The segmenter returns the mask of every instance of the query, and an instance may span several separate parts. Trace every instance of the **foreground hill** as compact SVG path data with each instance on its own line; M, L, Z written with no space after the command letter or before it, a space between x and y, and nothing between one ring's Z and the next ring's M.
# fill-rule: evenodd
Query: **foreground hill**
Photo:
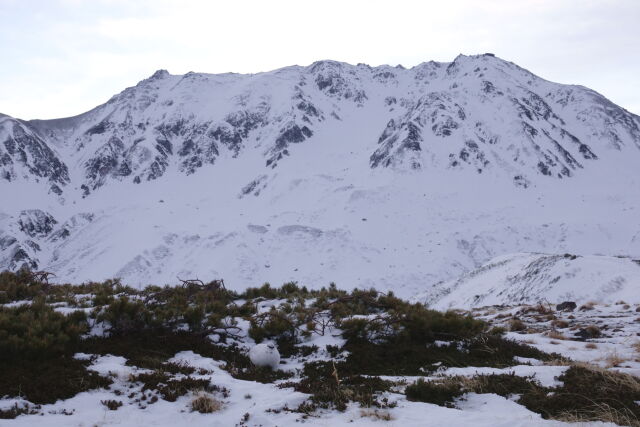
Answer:
M494 258L486 264L454 280L438 285L436 291L430 290L423 293L424 298L416 297L436 309L463 308L468 309L492 305L502 305L548 303L571 301L581 304L592 302L613 304L619 301L640 302L640 261L621 257L532 254L513 254Z
M509 306L465 312L437 312L372 289L347 292L334 286L312 290L289 283L279 287L248 288L241 293L226 290L223 282L187 281L180 286L133 289L114 281L76 285L52 285L27 272L0 274L0 413L1 424L25 426L116 425L271 426L294 425L387 425L524 426L616 425L640 426L640 374L638 304L597 305L567 313L547 306ZM250 351L266 339L279 353L279 362L269 366L254 366Z

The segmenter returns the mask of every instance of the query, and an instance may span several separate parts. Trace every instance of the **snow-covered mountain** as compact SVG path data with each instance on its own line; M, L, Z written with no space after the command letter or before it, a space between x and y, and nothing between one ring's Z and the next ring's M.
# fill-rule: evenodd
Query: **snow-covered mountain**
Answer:
M176 282L176 277L224 278L233 287L297 280L308 285L375 286L412 294L469 271L500 254L518 252L640 255L639 195L640 118L587 88L549 82L507 61L489 55L459 56L451 63L427 62L412 68L358 65L327 61L251 75L190 73L175 76L161 70L87 113L65 119L24 121L0 115L0 269L26 265L55 272L61 280L77 281L119 276L131 284Z

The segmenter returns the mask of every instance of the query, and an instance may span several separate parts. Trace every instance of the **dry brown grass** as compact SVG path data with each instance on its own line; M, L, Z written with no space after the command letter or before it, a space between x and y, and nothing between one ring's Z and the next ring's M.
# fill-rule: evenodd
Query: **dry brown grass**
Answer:
M551 322L551 325L555 328L563 329L569 327L569 323L567 321L560 319L556 319Z
M603 358L602 360L604 361L607 368L617 367L618 366L622 363L628 360L623 358L615 351L611 353L610 353Z
M594 325L591 325L584 328L587 333L593 338L595 338L600 337L602 333L600 328L598 326Z
M593 301L589 301L587 302L581 306L580 306L579 310L583 311L592 310L593 310L596 304L597 303Z
M542 314L553 315L554 311L551 304L545 304L539 303L536 307L536 311L540 314Z
M615 371L607 370L603 370L606 374L609 379L623 386L631 388L635 392L640 392L640 378L636 377L632 375Z
M582 367L601 374L606 377L608 382L630 389L634 392L640 393L640 378L629 374L606 368L587 362L576 362L572 361L563 364L561 360L557 360L557 365L572 366ZM553 365L555 361L550 361L546 364Z
M567 337L560 332L555 330L551 330L546 333L546 336L552 339L563 340L567 340Z
M592 421L600 421L635 427L640 427L639 414L634 403L635 398L640 392L640 378L627 374L582 362L575 363L564 360L549 361L545 364L570 366L561 379L565 383L560 389L545 389L526 379L511 375L477 375L473 377L460 376L439 378L429 381L435 388L422 395L432 400L417 400L448 406L444 403L452 402L466 392L484 393L496 393L502 395L517 394L521 395L520 403L532 411L546 415L556 420L580 423ZM436 403L435 397L443 401Z
M519 310L517 314L529 314L536 313L539 315L553 315L553 308L549 305L545 305L541 303L534 305L530 305L524 306Z
M585 348L590 349L596 349L598 348L597 344L590 342L585 345Z
M364 417L375 419L373 420L390 421L394 419L390 412L382 410L376 409L364 409L360 411L361 417L366 418Z
M593 408L587 411L567 411L553 418L560 421L573 422L598 421L608 422L620 425L635 427L640 427L640 420L635 414L628 410L621 410L614 408L603 402L597 403L593 401ZM576 362L571 364L602 374L605 378L610 387L626 389L633 393L640 393L640 379L632 375L604 368L599 366L584 362Z
M210 413L219 411L223 407L222 402L206 394L201 393L196 396L191 402L190 406L192 411L196 411L202 413Z
M547 305L540 303L536 304L538 305L528 307L527 310L529 312L535 312L541 315L546 315L553 314L553 309L551 305Z
M558 416L552 418L552 419L565 422L574 423L581 423L591 421L601 421L623 426L636 427L640 427L640 421L637 416L629 411L621 411L614 408L605 403L595 404L592 410L586 411L568 411L563 413Z
M576 364L576 363L568 359L564 359L556 358L557 359L552 359L544 362L544 365L549 366L571 366Z
M522 320L515 318L509 322L509 327L510 331L522 331L526 329L526 326Z
M638 341L633 344L632 345L632 346L636 352L640 354L640 341Z

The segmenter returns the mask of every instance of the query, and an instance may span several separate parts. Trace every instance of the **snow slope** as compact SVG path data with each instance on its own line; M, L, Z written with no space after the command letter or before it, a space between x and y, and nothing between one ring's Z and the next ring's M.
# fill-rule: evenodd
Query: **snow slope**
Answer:
M450 63L427 62L412 68L355 66L327 60L253 75L188 73L182 76L160 71L90 111L72 118L24 122L4 116L0 122L0 143L3 177L0 181L0 268L16 269L23 265L55 272L60 280L77 282L119 276L128 284L176 283L176 277L223 278L231 289L294 280L309 286L321 286L333 281L343 287L374 286L409 296L475 269L497 255L519 252L640 255L639 195L640 119L587 88L548 82L509 62L488 54L458 57ZM17 140L30 147L46 144L68 173L56 175L57 192L52 186L52 175L45 167L30 172L36 161L29 156L39 150L15 150ZM45 219L50 226L38 223L29 230L20 222L24 217ZM27 142L16 134L33 136Z
M585 256L534 254L514 254L495 258L481 267L463 275L459 278L439 285L440 294L430 292L424 297L427 302L436 309L461 308L467 309L492 305L533 304L539 302L559 303L565 301L573 301L579 304L587 302L612 303L622 301L637 303L640 298L640 260L602 256Z

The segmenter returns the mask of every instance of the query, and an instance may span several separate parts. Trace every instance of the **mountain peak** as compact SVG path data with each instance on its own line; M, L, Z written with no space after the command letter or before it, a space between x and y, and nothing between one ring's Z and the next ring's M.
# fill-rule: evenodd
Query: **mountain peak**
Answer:
M311 73L315 73L324 70L340 70L346 66L350 66L350 64L338 61L332 60L320 60L313 63L307 67Z
M165 69L160 69L156 71L148 78L151 80L163 79L164 78L170 76L169 72Z

